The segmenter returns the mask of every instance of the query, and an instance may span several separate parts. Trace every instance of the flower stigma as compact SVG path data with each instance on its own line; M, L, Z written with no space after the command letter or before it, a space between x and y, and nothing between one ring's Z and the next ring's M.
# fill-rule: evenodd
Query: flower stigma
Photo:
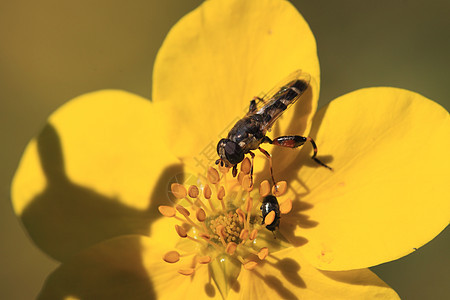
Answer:
M271 187L269 181L265 180L259 185L259 190L254 192L249 158L245 158L241 165L241 170L236 178L226 178L230 168L218 166L218 169L211 167L207 170L206 176L199 176L198 185L187 186L177 183L171 184L171 190L176 202L171 206L159 206L159 211L163 216L176 219L180 222L174 227L180 239L176 246L176 250L171 249L161 258L167 263L176 263L180 265L178 273L187 276L192 276L200 268L208 266L209 273L216 283L223 296L227 294L228 290L236 280L242 268L252 270L261 265L270 253L290 246L284 237L274 231L274 226L278 228L279 215L289 213L292 208L292 200L284 199L279 207L279 212L271 211L265 214L264 220L261 215L263 199L272 192L273 196L280 197L284 195L287 189L287 183L282 181Z

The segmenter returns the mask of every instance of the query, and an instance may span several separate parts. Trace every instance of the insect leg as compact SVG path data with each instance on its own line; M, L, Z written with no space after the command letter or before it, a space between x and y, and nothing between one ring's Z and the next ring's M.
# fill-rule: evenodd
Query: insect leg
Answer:
M273 183L276 189L276 185L273 174L272 161L272 156L265 150L260 147L257 148L269 159L270 169L271 176Z
M236 177L237 173L237 165L238 164L234 165L232 169L232 173L233 177Z
M314 153L311 158L317 163L322 166L331 170L333 169L321 161L317 158L316 157L318 150L316 145L314 141L311 137L306 137L295 135L291 136L282 136L277 138L272 141L272 144L284 147L292 148L296 148L303 145L306 141L311 143L313 147Z
M269 137L265 136L264 135L263 141L262 139L261 143L267 143L272 144L273 142Z
M257 106L256 103L255 99L257 99L256 97L254 98L250 101L249 109L249 113L253 113L256 109Z
M253 152L249 151L249 153L251 156L251 164L250 177L250 181L252 187L253 185L253 166L255 154Z

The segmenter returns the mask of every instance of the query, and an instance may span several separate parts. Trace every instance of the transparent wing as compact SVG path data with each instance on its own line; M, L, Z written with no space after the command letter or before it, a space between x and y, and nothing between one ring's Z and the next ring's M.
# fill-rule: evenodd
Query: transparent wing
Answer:
M269 130L275 122L283 113L285 111L301 97L308 88L310 83L311 77L309 74L300 70L297 70L281 81L272 89L256 100L256 108L251 114L259 114L263 116L264 122L263 129Z

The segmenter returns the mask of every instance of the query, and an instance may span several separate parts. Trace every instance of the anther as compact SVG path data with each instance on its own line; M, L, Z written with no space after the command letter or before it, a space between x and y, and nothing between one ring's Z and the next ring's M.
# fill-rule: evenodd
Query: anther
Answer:
M185 218L188 223L197 228L201 230L201 227L193 222L191 218L189 217L190 215L189 211L182 206L181 205L177 205L176 208Z
M183 269L177 270L179 271L177 272L183 275L188 276L192 275L195 271L195 269L191 268L187 268Z
M265 197L270 193L271 187L270 189L270 184L268 180L263 180L265 181L261 182L259 192L261 196L261 197Z
M204 210L202 208L198 208L196 212L196 217L199 222L204 222L206 218L206 214Z
M206 184L203 190L204 197L207 199L210 199L212 194L212 193L211 189L208 184Z
M211 257L209 256L200 256L202 257L197 257L197 262L201 264L209 264L207 263L211 262Z
M250 234L249 238L250 240L254 240L256 238L258 231L257 229L253 229L251 233Z
M249 234L249 233L248 229L244 229L242 230L241 230L239 238L243 241L244 241L248 238Z
M278 181L275 186L272 187L272 194L276 197L282 196L286 191L287 189L287 182L285 181Z
M262 260L263 260L268 256L269 252L268 248L266 247L262 247L264 248L261 248L257 255L258 255L259 259Z
M205 240L207 240L207 241L211 239L210 235L203 233L199 233L199 236Z
M280 213L283 214L288 214L292 209L292 200L290 199L288 199L286 200L280 204Z
M191 185L188 190L188 193L191 198L197 198L199 194L199 190L197 186L193 185Z
M217 193L217 198L222 201L224 198L225 194L225 190L223 186L220 186L220 187Z
M244 175L242 179L242 185L243 189L247 191L251 191L253 189L253 185L251 181L251 179L249 175Z
M177 205L176 208L176 210L182 214L183 216L188 217L190 215L189 211L182 206L181 205Z
M237 246L237 244L233 242L230 242L226 247L226 253L230 254L228 255L233 255L236 250Z
M176 209L170 206L159 206L158 209L160 213L164 216L169 217L174 217L176 214Z
M179 261L180 255L177 251L169 251L163 256L163 260L168 263L175 263Z
M237 210L236 208L236 212L238 216L240 222L243 223L244 223L245 219L245 213L241 210L243 209L238 208Z
M250 173L251 169L251 163L249 158L247 157L242 161L241 166L241 172L242 172L246 175Z
M227 246L225 240L225 227L222 225L218 225L216 228L216 234L219 235L220 239L220 240L225 248Z
M265 225L269 225L272 224L275 218L275 211L270 211L266 216L264 219L264 223Z
M203 193L204 197L208 200L209 206L210 206L212 211L215 211L215 208L213 204L212 203L211 199L212 193L211 189L208 184L206 184L203 189Z
M185 229L181 226L177 225L175 225L175 228L177 233L181 238L185 238L187 237L187 233Z
M207 174L207 178L209 182L213 184L217 184L220 180L220 177L218 172L215 168L211 167L208 170Z
M257 265L257 263L253 261L250 261L248 262L243 265L246 270L250 270L254 269Z
M240 185L242 185L243 177L247 174L242 173L244 172L239 172L238 177L237 175L237 179Z
M173 194L177 199L181 199L185 197L186 197L187 193L186 189L183 185L176 183L172 183L171 186L171 190Z

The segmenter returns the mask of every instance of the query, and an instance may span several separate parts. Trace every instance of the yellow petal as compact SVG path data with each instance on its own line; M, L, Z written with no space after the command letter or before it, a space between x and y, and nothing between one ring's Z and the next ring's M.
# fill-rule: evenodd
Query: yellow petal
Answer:
M262 263L251 271L242 268L237 284L230 291L230 296L226 299L371 299L375 298L380 299L398 299L398 295L387 285L373 273L367 269L334 272L332 271L321 271L316 269L306 262L294 247L274 253L271 255Z
M183 170L164 145L161 137L163 128L157 124L166 114L156 109L154 104L138 96L124 92L108 90L86 94L69 102L52 114L42 132L30 142L25 150L12 184L12 199L15 211L19 215L30 235L40 248L53 257L60 260L92 244L117 235L136 233L149 234L150 223L161 216L157 210L158 205L167 204L168 186L171 178Z
M220 294L214 284L208 277L208 267L203 265L195 271L195 275L187 276L179 274L178 270L182 268L189 268L193 255L182 257L179 262L171 264L164 262L162 258L167 251L163 249L146 237L134 235L120 237L102 242L81 252L63 264L53 273L48 278L40 295L40 299L61 299L70 296L80 299L191 299L197 297L201 299L221 299Z
M413 92L392 88L367 88L340 97L318 112L311 132L318 142L319 152L334 170L333 173L309 160L310 149L305 149L296 164L305 166L288 181L302 201L293 203L293 211L284 218L285 224L292 224L296 227L294 234L309 240L301 249L307 259L317 267L332 270L341 270L368 267L399 258L417 249L432 239L447 226L450 215L450 191L447 184L450 173L450 161L448 157L450 150L450 120L448 112L437 104ZM287 226L287 234L295 228Z
M255 96L261 96L284 78L297 69L301 69L312 76L311 84L312 88L277 123L274 132L301 134L309 130L312 114L316 109L319 87L319 67L314 36L303 18L289 2L271 0L251 1L229 0L204 1L201 6L180 20L170 31L159 52L155 63L153 89L153 101L169 102L172 113L168 125L171 150L179 157L194 157L201 163L210 163L217 159L216 146L221 137L225 137L230 129L248 110L250 100ZM289 122L294 118L295 122Z

